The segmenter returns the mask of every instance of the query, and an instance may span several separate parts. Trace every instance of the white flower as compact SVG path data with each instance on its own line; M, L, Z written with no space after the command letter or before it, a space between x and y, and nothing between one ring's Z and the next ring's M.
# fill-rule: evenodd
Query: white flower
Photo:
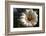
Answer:
M33 26L37 24L38 20L38 15L36 14L37 13L32 10L34 9L29 9L31 10L26 10L26 12L21 14L23 15L19 17L21 18L20 21L24 24L22 25L29 26Z

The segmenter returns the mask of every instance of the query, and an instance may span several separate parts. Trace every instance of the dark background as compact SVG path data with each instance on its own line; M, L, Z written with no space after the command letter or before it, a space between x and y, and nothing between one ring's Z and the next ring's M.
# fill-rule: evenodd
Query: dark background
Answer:
M25 14L26 9L30 9L28 8L13 8L13 27L15 28L24 27L28 27L21 24L24 24L19 21L21 20L17 20L21 18L19 17L23 14L20 13L24 12ZM38 21L36 25L32 27L39 27L39 9L33 9L33 11L37 11L38 19Z

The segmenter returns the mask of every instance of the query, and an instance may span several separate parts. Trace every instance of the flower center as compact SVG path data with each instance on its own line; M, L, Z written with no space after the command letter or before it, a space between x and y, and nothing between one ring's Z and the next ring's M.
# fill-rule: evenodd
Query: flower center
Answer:
M32 19L32 16L28 16L27 19L29 21L33 20Z
M27 20L30 21L34 19L34 15L33 17L30 11L29 12L26 17L27 17Z
M27 15L27 20L30 21L34 19L35 18L31 15L29 15L28 17Z

